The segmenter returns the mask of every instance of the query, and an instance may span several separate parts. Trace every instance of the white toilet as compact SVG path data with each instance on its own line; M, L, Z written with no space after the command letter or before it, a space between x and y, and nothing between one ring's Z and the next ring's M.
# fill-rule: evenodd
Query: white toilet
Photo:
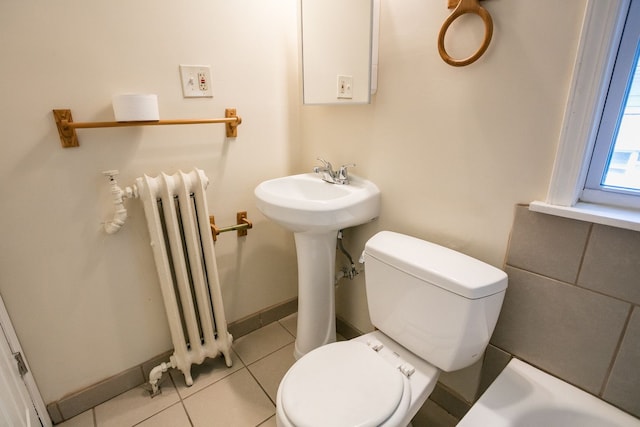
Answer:
M279 427L301 427L406 426L424 403L436 385L440 370L453 371L469 366L481 358L496 324L507 285L507 277L504 272L480 261L441 246L398 233L384 231L375 235L366 243L364 253L368 305L372 323L378 330L348 341L329 344L311 351L298 360L283 377L278 390L276 420Z

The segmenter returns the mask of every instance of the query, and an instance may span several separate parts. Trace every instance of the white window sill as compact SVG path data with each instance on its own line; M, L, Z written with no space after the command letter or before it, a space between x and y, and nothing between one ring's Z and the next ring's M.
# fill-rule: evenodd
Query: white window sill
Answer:
M591 222L636 231L640 231L640 210L622 208L605 205L600 205L589 203L579 202L575 205L571 207L553 205L539 201L533 201L528 208L532 211L564 217L579 220Z

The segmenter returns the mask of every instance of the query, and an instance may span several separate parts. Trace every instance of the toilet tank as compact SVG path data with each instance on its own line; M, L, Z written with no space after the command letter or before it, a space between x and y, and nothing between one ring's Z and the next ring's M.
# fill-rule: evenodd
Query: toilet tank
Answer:
M426 361L445 371L453 371L469 366L481 358L495 327L503 301L508 279L505 272L478 260L442 246L398 233L384 231L375 235L366 243L364 253L367 299L372 323L386 335Z

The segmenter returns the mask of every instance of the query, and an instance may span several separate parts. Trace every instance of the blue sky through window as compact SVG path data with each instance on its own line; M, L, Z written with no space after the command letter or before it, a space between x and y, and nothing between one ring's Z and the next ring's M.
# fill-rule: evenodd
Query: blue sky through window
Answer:
M640 52L640 44L635 55L634 65L635 70L628 85L626 100L623 108L615 138L603 176L602 185L640 191L640 64L638 60Z

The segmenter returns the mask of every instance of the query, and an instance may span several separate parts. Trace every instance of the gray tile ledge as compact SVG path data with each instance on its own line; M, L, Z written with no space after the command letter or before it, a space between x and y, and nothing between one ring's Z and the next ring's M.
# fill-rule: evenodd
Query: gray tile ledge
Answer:
M569 219L536 213L528 210L527 206L516 206L506 259L506 264L565 282L574 284L577 279L588 237L593 224Z

